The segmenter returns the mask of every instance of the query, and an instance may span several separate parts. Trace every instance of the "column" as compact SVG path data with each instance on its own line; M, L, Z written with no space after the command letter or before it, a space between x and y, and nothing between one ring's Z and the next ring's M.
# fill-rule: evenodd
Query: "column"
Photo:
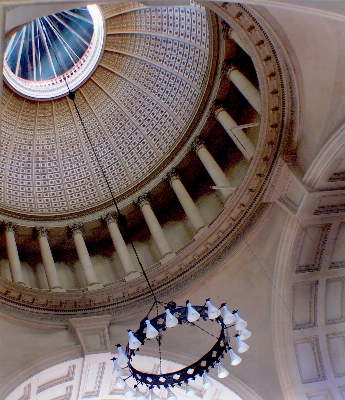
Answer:
M223 25L222 32L223 30L223 35L225 39L229 37L230 38L234 40L237 45L242 48L243 51L248 54L248 52L242 40L238 35L233 28L231 28L224 20L222 24Z
M4 50L5 32L6 12L6 8L5 6L0 4L0 116L1 114L2 97L3 85L3 64Z
M249 161L253 157L255 150L254 146L246 135L241 128L240 130L237 124L232 118L229 114L224 107L218 104L215 104L212 111L213 111L215 117L221 124L225 130L234 142L245 158Z
M46 228L42 227L37 227L36 232L38 237L41 254L48 282L49 288L52 289L61 289L61 287L53 257L51 251L48 240L48 232Z
M223 69L230 82L231 80L241 93L251 105L255 109L260 116L261 114L261 97L260 92L239 70L239 69L232 65L230 65L226 61Z
M118 226L117 221L116 215L112 213L108 213L104 218L109 230L114 246L119 257L124 271L126 276L137 271L133 264L127 247L122 236Z
M150 205L150 201L147 194L144 195L139 197L136 203L140 208L153 238L160 252L162 257L166 256L168 254L173 252L158 221Z
M79 260L80 261L85 279L88 286L93 285L99 283L96 276L90 257L83 238L82 231L82 224L76 224L69 226L69 228L73 237L75 244Z
M201 139L197 138L192 145L192 149L197 155L207 171L214 182L216 186L218 186L220 191L225 199L234 192L225 188L231 188L231 185L228 179L222 170L209 152L206 148L204 143Z
M27 285L23 281L22 271L15 239L14 231L14 227L12 223L9 222L5 224L5 233L7 250L10 266L11 273L13 282L23 285Z
M197 232L206 225L205 221L204 221L192 199L188 193L180 179L179 175L175 169L173 169L167 174L166 179L171 185L179 201L185 212L187 217L191 222Z

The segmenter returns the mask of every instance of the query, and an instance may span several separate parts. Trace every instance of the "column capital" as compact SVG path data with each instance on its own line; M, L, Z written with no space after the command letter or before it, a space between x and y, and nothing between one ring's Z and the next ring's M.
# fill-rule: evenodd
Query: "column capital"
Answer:
M165 180L169 183L171 184L173 180L180 180L180 177L177 170L174 168L172 168L167 174L165 177Z
M199 149L204 148L206 148L205 142L200 137L196 137L192 143L191 146L191 151L197 153Z
M226 60L223 61L221 71L222 75L228 76L232 71L237 70L239 69L233 64L231 60L226 59Z
M34 234L35 232L36 237L48 237L48 229L45 227L35 227Z
M224 40L229 39L229 35L232 28L224 21L223 20L221 24L222 26L222 33Z
M78 233L82 234L83 232L83 223L77 223L73 224L70 224L68 227L68 231L71 236L73 236Z
M102 219L107 226L111 223L113 222L116 223L118 222L118 214L115 212L110 212L102 216Z
M138 198L135 202L136 205L140 208L141 208L145 205L150 205L150 198L148 193L146 193L142 195L138 197Z
M4 221L5 232L12 231L10 232L15 232L15 225L11 222L7 221L9 222Z
M225 107L218 101L214 101L210 110L210 114L216 118L217 118L217 115L222 111L226 111Z

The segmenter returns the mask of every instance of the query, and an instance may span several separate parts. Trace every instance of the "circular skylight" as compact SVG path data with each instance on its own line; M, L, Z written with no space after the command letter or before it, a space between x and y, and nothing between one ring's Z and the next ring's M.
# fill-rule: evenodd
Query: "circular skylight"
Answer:
M38 18L16 31L5 43L5 51L4 76L8 83L17 91L32 98L47 99L63 95L79 86L90 74L96 65L102 50L104 33L103 20L100 10L95 4Z

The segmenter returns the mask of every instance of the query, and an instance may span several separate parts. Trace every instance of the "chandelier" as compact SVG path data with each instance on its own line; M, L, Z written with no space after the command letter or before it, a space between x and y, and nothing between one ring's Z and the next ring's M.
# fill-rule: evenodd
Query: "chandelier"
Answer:
M184 387L188 396L192 397L197 391L189 384L200 376L204 390L214 385L208 376L209 369L217 367L218 372L218 378L224 378L229 375L229 371L223 367L220 361L227 353L230 359L230 365L234 366L239 364L242 360L235 352L231 344L231 339L237 343L237 352L242 354L250 348L244 341L251 336L251 332L246 329L247 323L238 314L237 310L230 312L224 302L218 309L207 298L204 305L192 305L188 300L184 306L179 306L174 302L165 303L158 301L145 271L130 236L126 218L120 211L103 168L100 162L75 101L75 93L69 89L65 76L64 80L69 91L68 96L73 103L84 133L88 140L95 156L98 165L107 185L116 210L118 223L134 252L153 299L152 305L147 315L141 320L139 328L134 332L128 329L128 343L124 351L121 345L117 345L117 357L112 358L113 364L113 375L115 388L124 390L124 395L129 398L134 398L138 400L157 400L162 399L153 390L165 388L167 392L167 400L177 400L177 396L172 392L174 387ZM164 332L179 325L185 325L198 328L210 335L215 337L216 341L210 350L195 362L176 371L163 373L161 367L161 346ZM156 339L159 350L160 365L159 372L155 374L139 370L133 365L135 357L140 347L144 345L147 339ZM196 322L208 320L219 325L219 333L217 337L199 326ZM132 377L135 382L134 387L129 386L126 380ZM157 316L149 318L150 314L155 307ZM130 375L122 379L126 375L124 369L128 369ZM163 313L159 314L159 307L165 308Z

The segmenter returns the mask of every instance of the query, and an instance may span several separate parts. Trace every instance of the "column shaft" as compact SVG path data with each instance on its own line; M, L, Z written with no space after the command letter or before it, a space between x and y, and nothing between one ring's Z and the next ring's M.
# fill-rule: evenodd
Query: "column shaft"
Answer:
M209 152L205 147L199 147L196 151L198 156L209 174L216 185L220 187L219 191L221 192L225 199L230 195L229 190L223 189L221 188L223 187L227 188L232 187L228 179L222 170Z
M229 37L235 41L235 43L239 45L242 49L242 50L248 54L248 52L242 40L234 30L235 29L230 29Z
M7 250L10 266L11 273L13 282L25 285L23 279L21 265L16 244L14 233L12 230L8 229L5 234L6 238L6 242Z
M248 161L253 157L255 150L254 146L244 132L240 129L231 129L239 126L236 123L225 109L222 108L218 111L216 111L215 115L217 119L221 124L225 130L229 135L243 155Z
M56 267L54 261L49 244L47 237L43 235L42 235L40 236L39 237L39 242L43 263L45 270L48 282L50 289L61 288L60 282L57 274Z
M158 221L156 217L151 208L150 204L146 203L141 206L141 210L153 238L160 252L162 257L173 252Z
M128 249L124 241L120 231L116 222L109 222L108 227L114 246L119 257L123 268L126 275L137 271L133 264L129 254Z
M193 225L196 231L204 227L206 223L200 214L197 208L184 186L180 179L171 179L171 185L183 208L188 218Z
M78 231L73 233L73 237L74 239L77 252L82 268L85 279L88 286L99 283L96 276L90 257L81 232Z
M247 100L258 113L261 116L261 97L260 92L237 68L230 68L227 74L228 77L234 84Z

